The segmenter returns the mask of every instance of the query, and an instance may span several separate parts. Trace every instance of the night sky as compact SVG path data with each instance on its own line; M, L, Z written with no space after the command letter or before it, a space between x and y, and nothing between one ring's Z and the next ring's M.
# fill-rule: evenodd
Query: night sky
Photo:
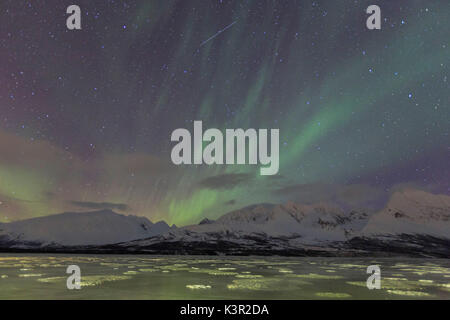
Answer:
M295 1L159 0L126 1L99 0L5 1L0 2L0 221L10 221L68 211L82 211L108 208L120 213L142 215L154 221L161 219L180 225L199 222L203 217L216 218L226 212L259 202L281 203L290 200L301 202L331 202L344 207L381 207L391 192L400 188L412 187L450 194L450 83L448 78L450 62L450 4L448 0ZM259 165L174 166L170 160L172 130L185 127L192 132L194 120L203 120L203 128L276 128L280 130L280 171L276 176L259 176ZM65 9L72 4L80 5L82 12L82 30L67 30ZM365 9L372 4L381 6L382 30L367 30Z

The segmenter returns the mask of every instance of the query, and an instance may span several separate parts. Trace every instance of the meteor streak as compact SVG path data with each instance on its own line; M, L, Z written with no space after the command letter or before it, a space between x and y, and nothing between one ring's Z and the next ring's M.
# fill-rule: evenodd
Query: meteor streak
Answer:
M218 35L226 30L232 26L237 22L237 20L235 21L224 28L220 30L215 34L206 40L201 43L200 46L201 47L208 42L218 36Z

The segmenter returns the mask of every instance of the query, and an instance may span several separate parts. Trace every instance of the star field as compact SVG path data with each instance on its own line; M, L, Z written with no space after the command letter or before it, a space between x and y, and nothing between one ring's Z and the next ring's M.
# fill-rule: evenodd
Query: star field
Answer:
M311 201L332 201L344 206L380 206L387 195L397 188L411 185L442 193L450 193L449 139L450 99L449 67L450 7L447 1L376 1L382 12L382 30L367 30L365 9L374 1L111 1L3 1L0 10L0 221L9 221L67 211L88 210L90 205L76 206L81 203L100 203L123 212L179 224L196 223L204 217L215 218L228 211L258 202ZM194 120L201 120L206 128L280 128L280 173L274 177L260 177L257 166L175 166L170 162L171 132L179 127L191 130ZM66 8L72 4L80 5L82 15L82 30L68 30Z

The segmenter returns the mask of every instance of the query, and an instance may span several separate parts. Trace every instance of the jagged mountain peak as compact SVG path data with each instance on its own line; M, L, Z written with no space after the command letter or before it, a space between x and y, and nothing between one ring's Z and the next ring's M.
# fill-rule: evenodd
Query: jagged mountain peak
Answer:
M196 248L201 243L206 248L213 247L223 251L223 243L252 252L256 245L268 250L298 250L304 246L311 246L323 248L335 248L347 245L351 247L367 244L391 248L390 240L394 242L398 240L408 248L408 239L414 239L424 245L430 239L439 245L439 251L441 255L448 251L448 242L450 238L450 197L445 195L436 195L416 190L395 192L383 209L374 213L368 209L346 210L325 203L311 204L301 204L290 202L283 204L255 204L226 214L215 221L204 219L202 223L181 228L169 227L163 220L154 224L144 217L124 216L108 210L80 213L66 213L0 225L0 240L9 247L11 243L16 243L49 246L62 245L66 246L87 245L96 245L122 243L117 247L138 251L149 246L158 252L163 252L172 244L174 249L185 248Z
M200 225L209 224L216 222L213 220L211 220L207 218L202 219L198 224Z
M450 196L440 194L438 195L419 190L409 190L398 191L393 194L386 205L384 209L374 214L370 219L366 227L364 228L363 233L371 235L376 234L424 234L442 236L450 239Z
M416 209L424 209L438 208L444 211L450 211L450 196L442 194L434 194L419 190L407 189L407 190L395 192L391 197L386 206L386 208L393 210L409 211L409 215L423 213L422 211Z

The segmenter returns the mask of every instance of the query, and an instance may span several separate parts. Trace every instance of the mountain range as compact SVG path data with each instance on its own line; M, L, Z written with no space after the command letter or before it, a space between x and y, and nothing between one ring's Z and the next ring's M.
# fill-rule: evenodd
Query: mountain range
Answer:
M99 245L129 241L151 237L165 232L177 227L175 226L170 227L163 221L152 223L146 217L127 216L118 214L110 210L101 210L92 212L71 212L29 219L15 222L0 224L0 244L3 238L3 243L8 243L15 247L21 245L25 247L29 246L33 247L37 245L41 247L56 246L76 246Z
M154 224L144 217L126 216L107 210L83 213L66 213L8 223L0 224L0 251L84 252L101 253L127 253L227 255L274 255L317 256L412 256L450 258L450 196L433 194L417 190L406 190L395 192L382 210L374 211L362 209L346 211L336 206L322 203L307 205L290 202L283 204L256 204L225 214L216 220L204 219L198 224L182 227L170 226L163 221Z

